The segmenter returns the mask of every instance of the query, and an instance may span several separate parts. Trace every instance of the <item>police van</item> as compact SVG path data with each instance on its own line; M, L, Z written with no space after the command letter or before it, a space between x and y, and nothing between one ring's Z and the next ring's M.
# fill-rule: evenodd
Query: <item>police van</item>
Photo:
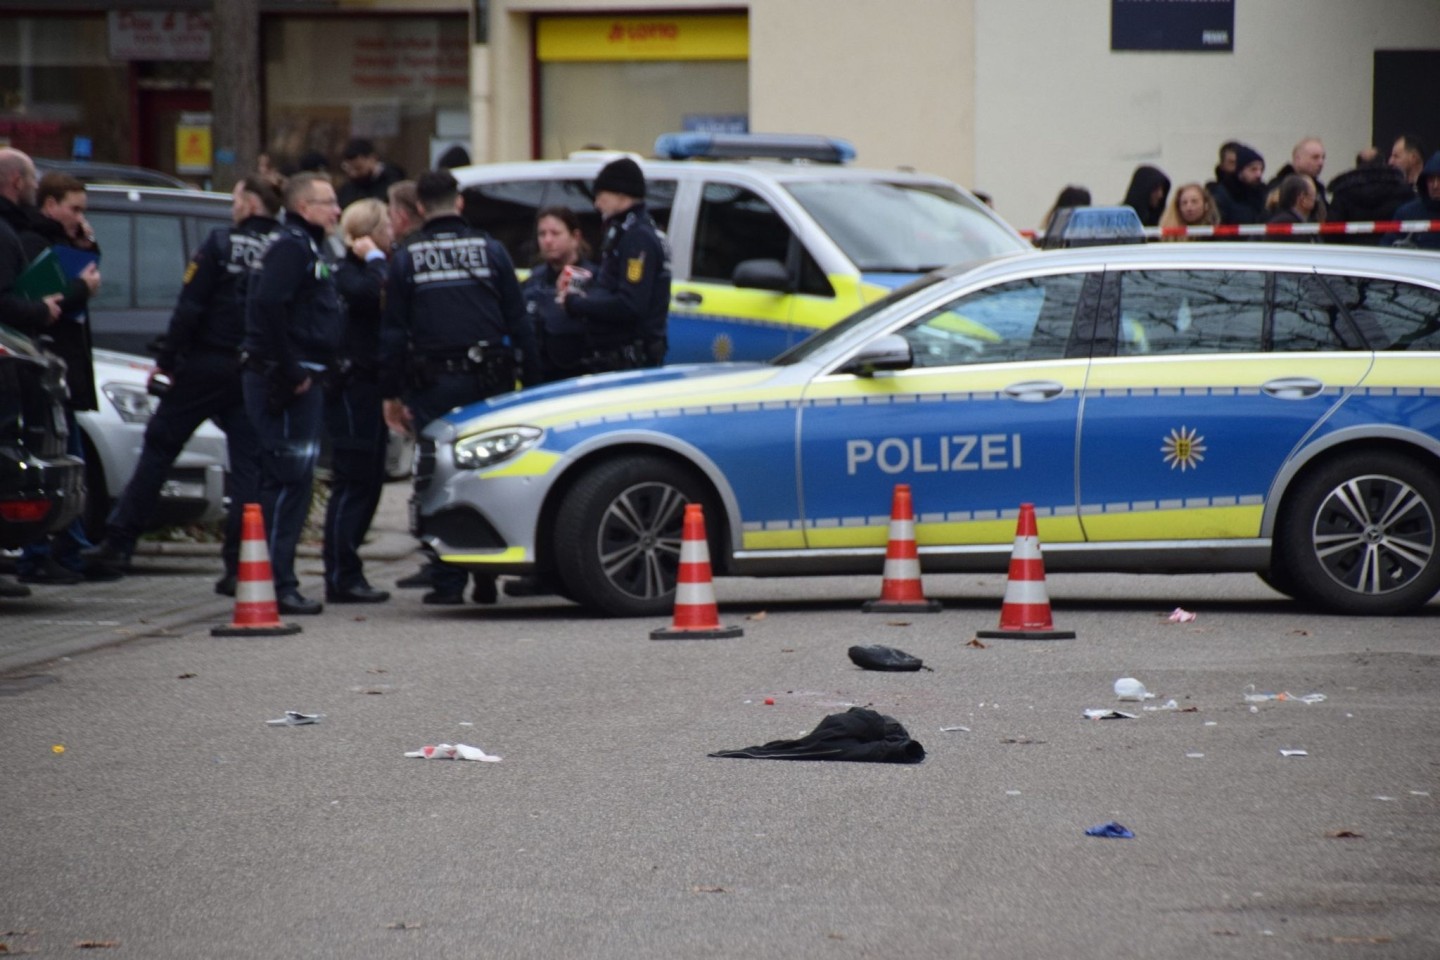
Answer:
M581 378L514 393L453 412L429 425L420 441L412 509L412 529L441 561L496 573L538 574L570 597L610 615L666 616L673 605L684 504L702 503L716 573L759 576L880 573L885 553L893 488L903 482L912 488L916 537L926 573L1006 570L1021 503L1033 503L1050 573L1257 571L1276 589L1316 607L1354 614L1396 614L1426 605L1440 588L1440 257L1417 251L1258 243L1134 244L1011 253L938 271L849 316L767 363L696 364Z
M847 166L855 152L847 142L825 137L737 134L667 134L656 140L656 159L636 158L646 176L646 206L670 242L672 276L667 363L768 359L901 285L939 266L1027 249L1030 244L974 196L943 178L896 170L871 170ZM615 153L587 152L562 161L482 165L452 170L463 189L466 219L500 239L521 269L536 263L535 219L540 209L559 205L576 211L589 244L599 252L601 219L593 207L593 179Z

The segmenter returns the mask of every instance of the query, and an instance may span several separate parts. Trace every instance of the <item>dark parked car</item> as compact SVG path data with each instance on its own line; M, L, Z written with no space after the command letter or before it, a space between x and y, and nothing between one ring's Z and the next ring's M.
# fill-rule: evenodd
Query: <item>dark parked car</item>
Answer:
M231 223L231 196L201 191L100 185L87 188L88 216L101 250L102 289L90 305L94 346L139 355L149 355L148 343L165 331L179 293L189 257L213 228Z
M34 162L41 175L52 172L68 174L88 184L106 184L183 189L194 189L190 184L179 178L163 172L141 167L92 161L59 160L36 158Z
M62 405L65 395L63 364L38 350L26 336L0 325L0 548L9 549L24 546L69 523L81 511L84 501L84 464L66 453L67 429Z

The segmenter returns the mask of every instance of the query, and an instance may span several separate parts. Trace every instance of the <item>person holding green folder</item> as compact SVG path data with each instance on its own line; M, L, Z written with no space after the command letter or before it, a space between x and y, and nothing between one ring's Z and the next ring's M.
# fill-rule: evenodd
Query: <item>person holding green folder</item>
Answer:
M84 264L74 277L65 281L57 302L42 292L50 287L41 276L40 302L47 306L43 321L38 310L23 311L13 324L27 335L48 337L51 348L67 365L70 454L83 458L83 446L74 411L97 409L87 303L99 290L101 279L93 236L85 219L86 201L84 184L69 175L52 173L36 183L33 162L20 151L0 151L0 216L17 236L30 266L15 285L33 278L32 271L53 259L64 276L63 259L55 252L65 248L72 265ZM24 549L16 565L21 583L63 585L78 583L81 579L117 580L119 572L100 564L87 564L80 551L92 548L79 518L64 531ZM93 261L76 253L94 254Z

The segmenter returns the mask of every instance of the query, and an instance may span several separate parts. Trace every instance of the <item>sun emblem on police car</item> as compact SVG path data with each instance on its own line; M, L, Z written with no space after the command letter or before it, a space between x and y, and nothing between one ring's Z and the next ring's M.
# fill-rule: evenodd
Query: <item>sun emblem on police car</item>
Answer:
M1188 469L1197 469L1200 462L1204 460L1204 454L1207 449L1204 443L1204 437L1199 435L1197 430L1189 429L1183 425L1177 429L1172 429L1162 444L1161 451L1164 456L1164 461L1169 464L1172 470L1178 468L1183 472Z
M730 336L726 334L718 334L712 342L712 354L715 360L721 362L729 361L733 355L734 347L733 342Z

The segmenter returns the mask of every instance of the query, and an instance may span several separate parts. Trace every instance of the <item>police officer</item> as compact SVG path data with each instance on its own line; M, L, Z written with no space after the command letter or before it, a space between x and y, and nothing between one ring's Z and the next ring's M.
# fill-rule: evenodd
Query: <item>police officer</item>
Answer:
M381 334L381 388L386 400L386 420L393 429L411 433L456 406L473 403L515 388L517 356L524 384L539 382L534 338L511 260L503 246L482 230L468 226L459 214L463 204L455 178L447 171L431 171L416 181L417 201L426 223L397 248L388 276ZM436 564L432 570L432 590L422 598L428 604L464 603L465 570ZM476 573L473 599L483 604L497 600L494 576Z
M336 283L347 311L343 355L326 384L326 424L331 446L331 480L325 522L323 555L327 603L380 603L389 599L388 592L375 589L367 582L359 552L381 497L386 474L387 435L378 378L381 303L387 269L386 260L392 246L390 220L386 205L370 197L351 203L342 213L340 227L346 252L335 268Z
M594 205L604 219L605 229L599 273L580 290L562 282L560 291L567 314L586 321L591 349L589 368L594 372L661 366L667 349L666 333L671 277L668 248L643 203L646 189L643 172L634 160L624 156L605 165L594 182Z
M226 434L229 458L229 508L222 556L226 572L214 587L217 593L234 597L244 503L256 501L259 484L259 439L245 409L241 385L240 348L245 333L244 304L246 283L271 235L279 228L280 194L270 183L254 175L234 186L232 208L233 226L217 228L208 235L186 268L182 290L166 333L157 343L157 368L151 375L150 392L160 394L159 406L146 429L143 449L135 470L107 520L106 539L97 552L101 562L123 569L128 567L137 540L154 510L169 469L199 424L212 418Z
M259 436L261 448L260 502L264 511L278 607L284 615L320 614L323 604L300 595L294 566L295 552L310 506L313 477L324 421L323 378L340 347L344 315L329 263L321 251L340 213L333 185L318 174L301 174L291 178L285 188L285 217L262 254L259 269L250 279L247 287L243 387L246 408Z
M568 314L557 296L557 286L566 267L577 269L592 277L599 267L589 260L589 248L583 237L578 216L569 207L553 206L541 210L536 219L536 241L542 260L532 270L521 288L536 335L542 378L547 383L588 373L587 363L590 353L585 323Z

